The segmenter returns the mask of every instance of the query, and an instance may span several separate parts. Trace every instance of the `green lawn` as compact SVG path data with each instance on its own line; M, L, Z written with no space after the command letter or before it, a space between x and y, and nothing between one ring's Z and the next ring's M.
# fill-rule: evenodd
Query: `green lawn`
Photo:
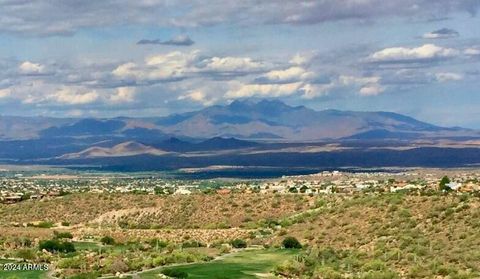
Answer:
M180 265L174 267L170 267L167 269L175 269L188 273L188 278L209 278L214 279L227 278L231 279L248 278L261 278L269 278L268 274L274 266L290 258L298 252L296 251L292 251L276 249L270 249L268 250L249 250L236 253L227 256L221 259L205 263ZM145 279L158 278L157 274L161 272L161 270L155 270L140 274L140 278Z
M95 242L78 241L74 241L73 243L77 251L89 250L90 251L97 251L102 246Z
M7 263L11 263L13 261L4 260L0 260L0 279L42 279L46 278L46 272L44 271L4 271L3 268L3 264Z

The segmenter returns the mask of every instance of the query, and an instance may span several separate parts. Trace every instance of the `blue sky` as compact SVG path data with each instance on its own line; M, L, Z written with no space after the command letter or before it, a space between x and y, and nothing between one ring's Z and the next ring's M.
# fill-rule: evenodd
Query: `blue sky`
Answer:
M438 125L480 128L480 66L480 19L477 15L480 0L410 0L400 1L368 0L328 0L306 1L287 0L243 1L224 0L200 1L143 0L137 1L44 0L32 1L0 0L0 110L3 115L84 116L104 117L123 116L157 116L186 111L245 98L277 98L293 105L304 105L317 109L329 109L400 112Z

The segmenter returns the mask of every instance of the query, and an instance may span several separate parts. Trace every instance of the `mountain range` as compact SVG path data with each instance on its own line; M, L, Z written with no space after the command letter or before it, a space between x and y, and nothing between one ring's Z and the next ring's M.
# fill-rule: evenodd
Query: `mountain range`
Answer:
M0 117L0 139L9 140L49 138L103 138L107 140L118 139L148 141L176 137L196 140L217 137L231 137L239 139L298 142L353 138L411 138L434 137L452 137L478 135L478 133L467 129L441 127L423 122L407 116L390 112L362 112L331 110L316 111L302 106L293 107L277 100L264 100L256 101L248 100L235 101L228 105L222 106L213 106L197 111L163 117L141 118L121 117L109 119L44 118L40 117Z
M454 127L442 127L420 121L408 116L390 112L363 112L330 110L316 111L303 106L294 107L277 100L244 100L232 102L228 105L216 105L196 111L162 117L138 118L129 117L105 118L57 118L0 116L0 162L20 164L77 165L98 165L109 168L127 170L147 170L193 168L215 166L284 167L290 169L296 167L369 166L389 166L410 165L447 166L451 163L462 166L480 163L480 135L478 131Z

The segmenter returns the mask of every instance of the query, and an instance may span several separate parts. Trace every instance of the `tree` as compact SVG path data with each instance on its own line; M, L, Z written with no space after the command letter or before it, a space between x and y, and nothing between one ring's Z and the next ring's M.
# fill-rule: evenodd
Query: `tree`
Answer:
M302 247L301 243L294 237L288 236L290 237L286 237L282 242L282 246L287 249L301 249Z
M439 189L442 191L447 191L451 190L450 188L446 186L446 185L450 183L451 181L448 176L444 176L441 180L439 184Z

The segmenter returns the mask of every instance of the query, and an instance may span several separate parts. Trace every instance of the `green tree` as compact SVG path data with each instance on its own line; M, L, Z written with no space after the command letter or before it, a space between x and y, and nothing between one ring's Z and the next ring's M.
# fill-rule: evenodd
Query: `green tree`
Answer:
M450 188L446 186L446 185L450 183L451 181L448 176L444 176L441 180L439 184L439 190L443 191L447 191L451 190Z

